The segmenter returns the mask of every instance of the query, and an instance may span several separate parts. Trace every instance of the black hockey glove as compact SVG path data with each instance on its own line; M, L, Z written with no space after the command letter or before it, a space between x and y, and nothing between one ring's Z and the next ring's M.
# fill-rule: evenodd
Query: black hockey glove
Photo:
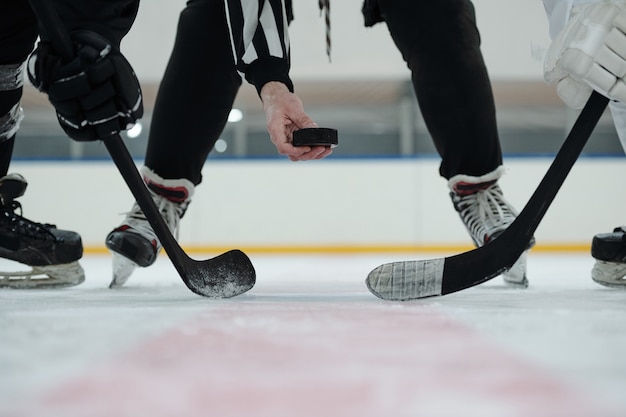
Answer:
M78 31L71 34L74 45L75 57L66 63L54 50L51 44L41 41L28 60L28 75L30 80L37 89L48 94L50 102L54 105L60 125L71 138L78 141L92 141L105 138L130 128L143 116L143 105L140 85L132 68L120 51L103 37L93 31Z

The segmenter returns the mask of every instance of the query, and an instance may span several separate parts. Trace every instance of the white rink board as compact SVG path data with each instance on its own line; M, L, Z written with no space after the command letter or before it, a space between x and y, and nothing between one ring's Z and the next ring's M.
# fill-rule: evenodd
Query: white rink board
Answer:
M292 246L393 246L470 245L469 238L450 202L446 181L438 175L439 159L376 159L348 160L337 159L293 164L286 160L248 160L210 161L205 164L202 183L198 186L192 203L182 222L180 241L183 245L279 247ZM94 162L13 162L11 172L20 172L29 182L29 188L21 200L25 217L80 232L86 247L103 247L106 234L123 219L123 215L132 205L132 197L112 161ZM626 172L626 158L582 158L576 164L536 232L537 244L575 245L588 244L594 234L607 231L625 222L626 195L623 191L623 179ZM504 159L507 172L500 181L506 197L520 210L536 188L553 158Z

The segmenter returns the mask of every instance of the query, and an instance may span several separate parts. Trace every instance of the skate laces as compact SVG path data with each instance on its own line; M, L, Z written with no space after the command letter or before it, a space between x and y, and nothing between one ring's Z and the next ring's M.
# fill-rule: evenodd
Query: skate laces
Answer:
M497 183L471 194L461 195L453 192L451 194L454 205L461 217L476 244L481 246L488 242L497 233L507 228L515 219L517 213L504 197L500 188Z
M50 229L55 227L55 225L38 223L25 218L22 215L22 207L20 203L16 201L10 201L10 202L0 205L0 222L5 233L10 233L21 237L47 241L55 240L56 238ZM14 213L18 210L20 214Z

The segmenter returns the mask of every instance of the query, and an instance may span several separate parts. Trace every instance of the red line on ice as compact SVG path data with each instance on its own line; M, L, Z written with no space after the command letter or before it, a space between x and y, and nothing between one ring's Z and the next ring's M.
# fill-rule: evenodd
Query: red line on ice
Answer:
M215 416L268 417L321 417L344 416L365 417L408 416L431 417L598 417L606 415L565 382L533 364L498 347L468 327L448 318L432 306L416 304L284 301L280 302L221 303L209 308L194 319L93 366L78 377L61 383L42 398L36 398L20 416L105 417Z

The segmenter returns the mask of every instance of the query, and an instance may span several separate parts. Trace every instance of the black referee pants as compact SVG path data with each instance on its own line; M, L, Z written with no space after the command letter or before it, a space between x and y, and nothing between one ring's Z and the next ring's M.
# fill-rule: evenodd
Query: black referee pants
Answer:
M364 11L366 20L372 23L381 19L385 21L393 39L411 72L412 82L424 120L442 160L439 173L447 179L458 174L480 176L492 171L502 164L501 148L497 128L495 106L490 82L480 48L480 39L473 4L468 0L366 0Z
M163 178L169 179L186 178L196 185L200 183L202 167L225 126L231 109L242 82L235 66L223 0L190 0L180 16L174 47L157 94L150 131L145 164Z
M472 3L467 0L367 0L366 5L385 21L393 39L410 69L413 84L425 122L441 158L440 174L448 179L457 174L480 176L492 171L502 164L501 150L496 123L495 108L490 82L480 49L480 40ZM234 66L223 2L219 0L190 0L181 15L174 49L160 87L154 111L145 164L164 178L186 178L197 185L201 180L200 172L208 154L223 130L241 82Z

